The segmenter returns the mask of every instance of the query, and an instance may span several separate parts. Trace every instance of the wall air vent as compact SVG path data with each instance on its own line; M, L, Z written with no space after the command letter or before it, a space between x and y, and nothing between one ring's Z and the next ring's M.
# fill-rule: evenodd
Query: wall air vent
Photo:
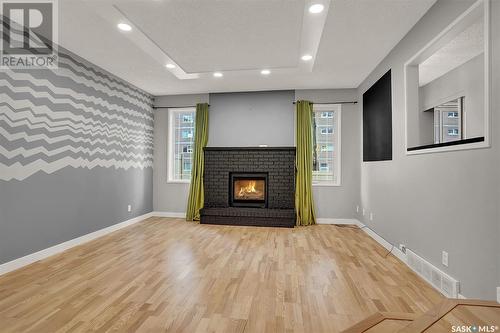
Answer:
M407 249L407 262L409 267L414 271L421 277L428 282L438 290L444 295L450 298L458 298L459 290L459 282L428 262L424 259L420 257L409 249Z

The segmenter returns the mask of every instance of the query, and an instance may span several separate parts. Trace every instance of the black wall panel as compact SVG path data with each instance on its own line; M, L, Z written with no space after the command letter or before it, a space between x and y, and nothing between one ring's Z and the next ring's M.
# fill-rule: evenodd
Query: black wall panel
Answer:
M390 70L363 94L363 161L373 161L392 160L392 106L391 83L391 72Z

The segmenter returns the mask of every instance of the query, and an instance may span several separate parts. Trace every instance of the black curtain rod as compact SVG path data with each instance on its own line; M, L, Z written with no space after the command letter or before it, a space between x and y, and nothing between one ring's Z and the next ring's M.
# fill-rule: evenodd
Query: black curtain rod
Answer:
M173 109L178 108L183 108L196 107L196 105L188 105L184 106L153 106L153 109L164 108L169 108ZM355 101L342 101L340 102L332 102L314 103L313 101L313 104L352 104L356 104L359 102ZM293 104L296 104L296 101L294 101ZM209 104L208 106L210 106Z
M168 108L172 109L179 108L187 108L196 107L196 105L189 105L185 106L153 106L153 109L164 108ZM210 106L209 104L208 106Z
M325 104L356 104L359 102L355 101L343 101L341 102L329 102L319 103L311 102L314 104L320 104L318 105ZM293 104L296 104L297 102L298 101L294 101Z

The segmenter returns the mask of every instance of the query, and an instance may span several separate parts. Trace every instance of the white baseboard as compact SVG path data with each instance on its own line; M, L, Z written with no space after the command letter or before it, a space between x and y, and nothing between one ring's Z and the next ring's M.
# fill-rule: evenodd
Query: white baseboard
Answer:
M392 244L387 241L372 230L357 219L352 219L330 218L317 218L315 223L320 224L355 225L362 229L366 233L373 239L389 251L392 249L392 252L395 256L406 264L407 260L406 255L401 251L396 246L393 248Z
M319 224L330 224L349 225L355 225L360 226L360 222L356 219L352 219L334 218L316 218L316 223Z
M362 229L366 233L373 239L389 251L392 251L395 256L406 264L407 260L406 255L401 251L396 246L393 248L392 244L388 242L368 227L356 219L348 219L326 218L317 218L316 221L317 224L327 224L350 225L355 225Z
M400 260L406 264L407 264L407 256L396 246L392 247L394 246L392 244L388 242L374 231L365 225L363 225L359 220L359 227L373 239L389 251L394 255Z
M93 232L70 240L22 257L0 265L0 275L10 272L48 257L62 252L74 247L98 238L110 233L129 226L155 215L151 212L110 226Z
M152 211L152 216L159 217L163 217L180 218L184 218L186 217L186 213L184 212L174 212L158 211L154 211L153 213Z
M424 277L422 277L419 273L412 269L408 263L408 259L407 254L403 253L397 246L392 247L394 246L388 242L374 231L367 226L362 223L358 220L356 220L359 227L373 239L389 251L405 264L413 271L418 275L424 280L427 281ZM465 299L467 298L463 295L458 292L457 297L459 299ZM428 282L433 288L442 293L444 292L439 289L435 287L432 283ZM425 260L424 257L420 259Z

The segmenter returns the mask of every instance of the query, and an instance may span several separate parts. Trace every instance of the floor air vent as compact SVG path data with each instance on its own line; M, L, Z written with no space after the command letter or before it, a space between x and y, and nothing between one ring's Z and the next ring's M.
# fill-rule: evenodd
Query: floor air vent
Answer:
M459 282L434 266L407 248L407 262L410 268L441 292L441 293L450 298L458 298L459 288Z

